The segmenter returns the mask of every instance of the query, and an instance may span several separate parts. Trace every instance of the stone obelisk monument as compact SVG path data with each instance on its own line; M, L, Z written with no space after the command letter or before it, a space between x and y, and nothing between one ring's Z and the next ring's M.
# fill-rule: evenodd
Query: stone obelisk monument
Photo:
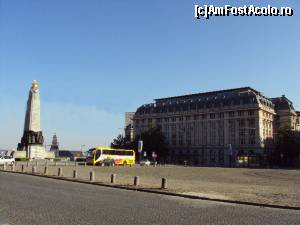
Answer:
M18 145L18 151L23 151L23 155L26 151L26 157L31 159L36 158L36 159L53 158L51 153L47 151L43 145L44 139L41 128L40 115L40 100L39 89L38 84L36 80L34 80L30 89L27 104L25 120L23 136L20 143Z

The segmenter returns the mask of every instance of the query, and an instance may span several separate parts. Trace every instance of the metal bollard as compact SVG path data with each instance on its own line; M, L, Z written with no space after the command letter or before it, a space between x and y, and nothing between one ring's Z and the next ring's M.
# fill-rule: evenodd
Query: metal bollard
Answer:
M135 176L134 179L134 186L139 186L140 182L140 177L139 176Z
M44 175L47 175L48 171L48 167L46 165L44 168Z
M111 174L111 183L114 184L116 183L116 174Z
M62 168L59 167L58 170L58 175L59 177L62 176Z
M86 161L84 164L85 168L87 165Z
M37 167L36 166L32 166L32 172L34 175L37 171Z
M167 189L167 179L166 178L162 178L161 189Z
M25 166L23 165L21 165L21 172L24 172L25 170Z
M77 179L77 175L78 177L77 172L76 170L73 170L73 179Z
M28 167L29 166L29 162L28 160L26 166Z
M90 173L90 180L91 182L95 181L95 173L96 172L92 171Z

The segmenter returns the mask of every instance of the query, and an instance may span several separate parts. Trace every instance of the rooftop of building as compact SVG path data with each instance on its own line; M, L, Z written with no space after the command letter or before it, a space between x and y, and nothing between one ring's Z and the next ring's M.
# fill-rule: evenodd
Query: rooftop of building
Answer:
M216 96L225 96L229 94L233 94L243 92L252 92L263 97L262 93L250 87L240 87L242 88L226 89L217 91L213 91L198 93L190 94L186 95L182 95L178 96L168 97L156 99L154 100L157 102L169 100L185 99L197 97L201 97Z
M240 87L242 88L229 89L217 91L208 92L177 96L157 99L155 99L155 103L145 104L138 108L136 113L140 114L149 113L153 113L166 112L162 108L168 107L167 111L172 111L171 107L176 107L175 111L180 110L179 107L185 110L190 107L191 109L202 108L211 108L228 106L232 105L251 104L256 104L259 102L263 104L273 108L275 106L270 99L266 97L260 92L250 87Z
M273 98L269 99L273 102L274 105L275 103L275 109L278 110L289 110L287 109L295 110L293 104L294 103L290 100L284 95L283 95L280 97Z

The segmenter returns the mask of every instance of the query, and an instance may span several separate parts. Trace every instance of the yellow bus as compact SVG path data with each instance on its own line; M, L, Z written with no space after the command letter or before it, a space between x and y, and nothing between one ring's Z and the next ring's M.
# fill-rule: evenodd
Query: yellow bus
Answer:
M103 147L97 147L89 150L88 149L87 156L87 164L92 165L102 165L100 166L107 165L130 165L135 164L135 151L133 150L119 149L114 149Z

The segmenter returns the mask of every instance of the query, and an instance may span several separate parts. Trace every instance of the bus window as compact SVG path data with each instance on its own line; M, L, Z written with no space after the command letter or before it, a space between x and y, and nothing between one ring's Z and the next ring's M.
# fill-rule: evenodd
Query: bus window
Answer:
M95 160L97 160L101 155L101 151L99 150L96 151Z
M115 150L111 150L110 153L112 155L116 155L116 151Z
M102 150L103 154L109 154L109 151L107 150Z

